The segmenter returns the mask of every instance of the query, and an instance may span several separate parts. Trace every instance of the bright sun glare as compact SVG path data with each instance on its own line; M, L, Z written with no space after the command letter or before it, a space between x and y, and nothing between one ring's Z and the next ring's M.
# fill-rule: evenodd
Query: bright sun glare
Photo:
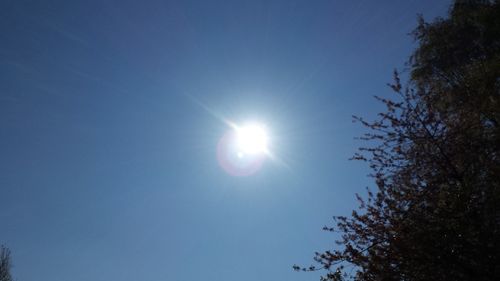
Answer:
M267 128L264 124L255 122L244 123L243 125L237 125L231 122L226 122L231 128L220 140L217 147L217 156L219 163L224 170L231 175L238 176L248 176L257 172L261 167L265 160L272 157L270 150L270 137Z
M242 157L247 154L253 155L267 153L268 147L268 136L264 125L258 124L248 124L241 127L236 127L236 139L238 150L238 157Z

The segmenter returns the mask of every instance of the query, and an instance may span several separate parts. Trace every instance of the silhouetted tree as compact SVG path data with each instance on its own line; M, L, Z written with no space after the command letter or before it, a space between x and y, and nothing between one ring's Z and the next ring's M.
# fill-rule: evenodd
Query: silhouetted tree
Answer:
M0 248L0 281L11 281L13 280L10 273L11 265L10 254L10 250L6 247L2 245Z
M335 227L324 227L326 231L339 232L338 248L316 254L315 260L319 265L306 268L294 266L296 270L327 270L323 280L498 280L500 276L500 25L500 1L455 1L450 8L449 18L427 23L421 19L413 34L419 45L409 60L410 74L408 85L403 87L397 72L391 87L398 97L394 99L376 98L386 105L386 111L379 114L379 120L370 122L354 117L371 130L361 138L371 142L372 146L363 148L352 158L369 163L378 190L368 192L366 199L356 195L361 206L349 217L337 216Z

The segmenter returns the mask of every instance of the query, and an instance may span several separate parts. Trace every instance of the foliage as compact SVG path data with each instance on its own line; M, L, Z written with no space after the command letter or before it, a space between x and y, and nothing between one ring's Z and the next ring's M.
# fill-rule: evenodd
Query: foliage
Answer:
M0 281L11 281L13 280L10 273L11 266L10 251L9 249L2 245L0 249Z
M361 138L371 142L372 146L363 148L352 158L369 163L377 188L376 192L369 191L366 199L356 195L361 206L348 217L335 217L337 227L325 227L325 231L340 232L337 249L316 254L315 260L319 265L306 268L294 266L296 270L327 270L323 280L494 280L500 275L500 40L500 1L454 1L447 19L438 19L428 24L421 19L413 34L419 45L409 60L411 73L407 87L403 87L397 72L391 87L398 97L393 99L376 98L386 106L386 111L379 114L379 119L371 123L355 116L355 119L371 130Z

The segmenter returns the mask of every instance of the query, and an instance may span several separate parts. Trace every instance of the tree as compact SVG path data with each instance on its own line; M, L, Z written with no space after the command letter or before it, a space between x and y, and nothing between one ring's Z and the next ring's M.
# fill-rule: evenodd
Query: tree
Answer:
M11 266L10 251L8 248L2 245L0 248L0 281L11 281L13 280L10 273Z
M370 165L377 189L368 193L366 199L358 195L359 209L354 211L351 217L336 216L336 227L324 227L325 230L339 233L340 237L336 242L337 248L316 254L314 259L319 265L306 268L294 266L296 270L327 270L322 280L496 280L500 275L500 36L500 1L456 1L452 5L447 19L440 18L429 24L421 18L413 34L419 45L409 60L410 75L404 88L396 71L390 88L398 95L396 99L376 98L386 105L386 111L379 114L379 120L370 122L358 117L354 117L371 131L362 137L373 145L361 149L352 159L365 161Z

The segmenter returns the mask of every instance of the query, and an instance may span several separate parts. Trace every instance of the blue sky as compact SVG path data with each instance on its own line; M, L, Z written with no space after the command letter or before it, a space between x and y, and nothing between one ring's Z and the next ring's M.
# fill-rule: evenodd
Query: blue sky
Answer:
M179 280L255 281L276 280L317 280L317 274L292 272L292 264L310 265L314 252L333 247L333 237L320 229L331 224L332 215L348 215L355 206L354 194L371 185L366 165L347 160L362 143L353 139L365 130L352 122L352 114L373 117L381 107L371 96L392 94L385 83L391 82L393 68L402 68L414 45L408 34L416 24L416 13L423 13L426 19L445 14L450 1L425 0L339 1L30 1L9 0L0 2L0 241L12 250L15 277L20 281ZM216 156L217 142L228 129L220 117L237 122L257 120L267 123L270 131L272 152L279 160L266 160L259 172L247 177L231 177L219 166Z

